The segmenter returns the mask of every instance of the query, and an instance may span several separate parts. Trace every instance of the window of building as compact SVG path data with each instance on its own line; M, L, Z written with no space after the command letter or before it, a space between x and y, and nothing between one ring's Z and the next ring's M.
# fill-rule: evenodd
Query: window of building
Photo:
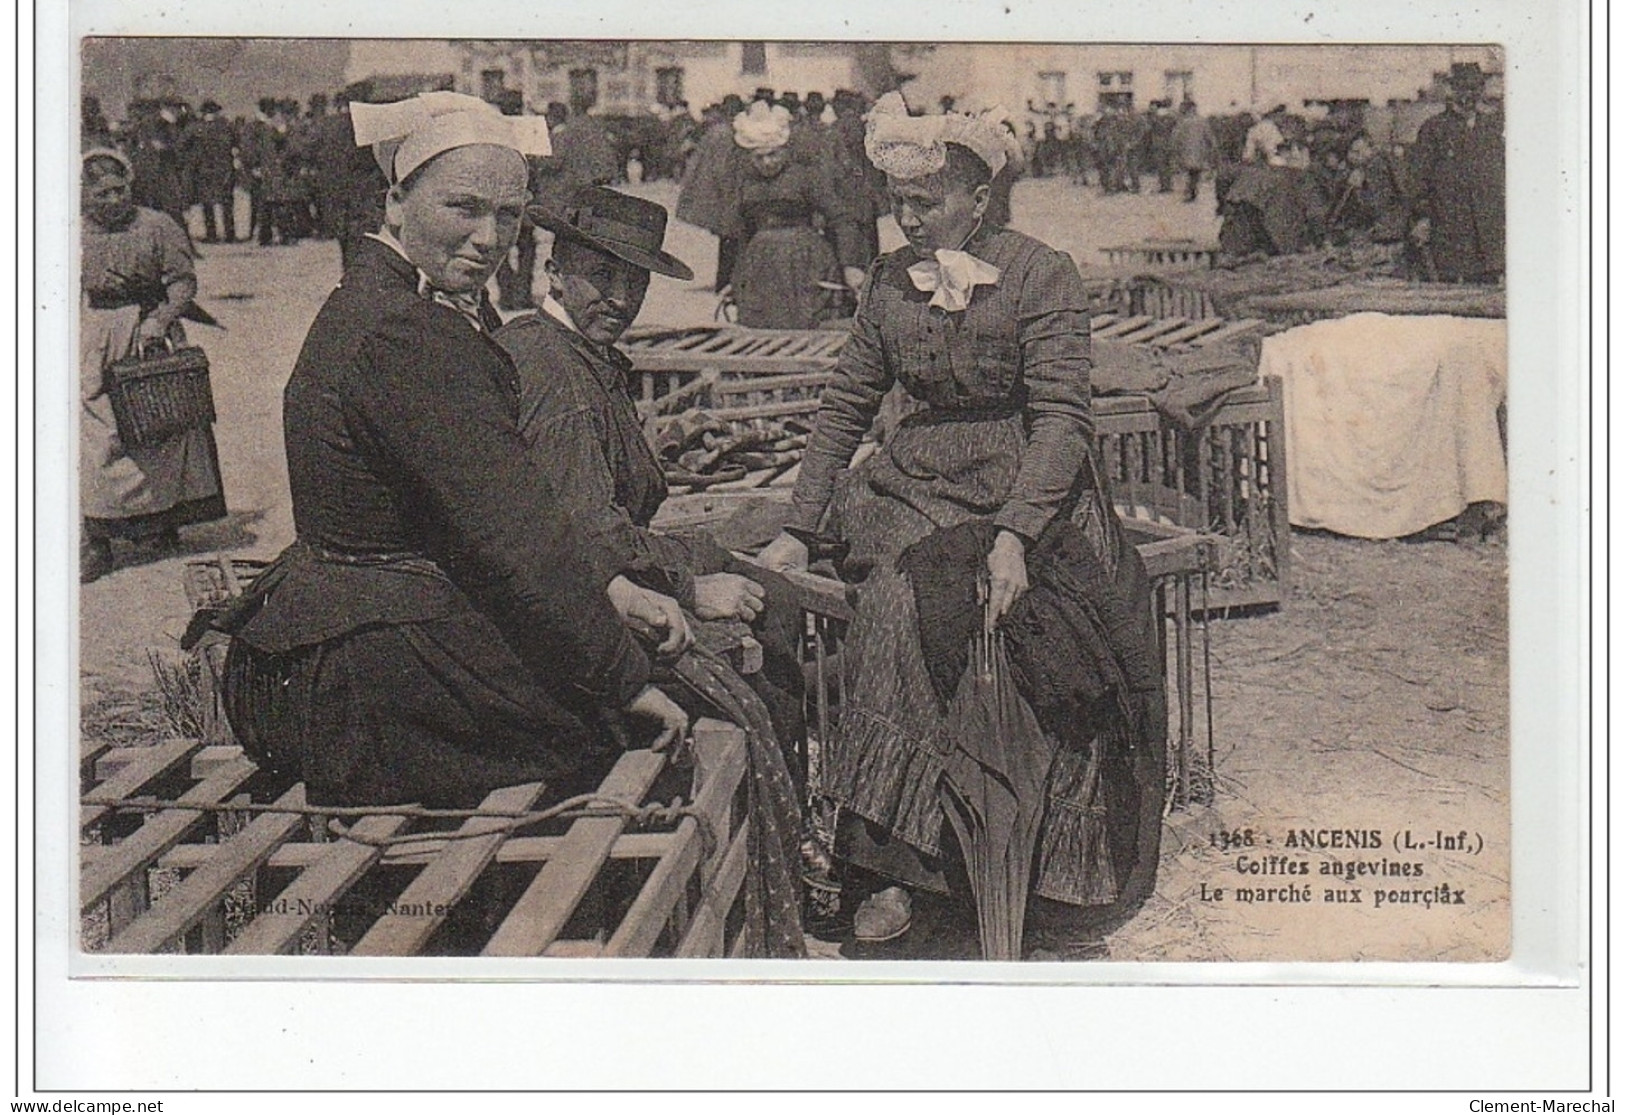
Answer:
M1045 71L1038 74L1040 97L1041 103L1063 106L1067 103L1066 90L1066 73L1061 71Z
M579 114L585 113L599 102L598 70L591 68L571 69L569 74L570 92L570 105L572 113Z
M1176 105L1188 99L1194 100L1194 72L1189 70L1167 70L1164 75L1164 96Z
M668 108L674 107L684 100L684 71L682 67L660 67L656 71L656 99L659 104Z
M506 72L501 69L484 69L480 73L481 98L489 103L497 103L506 88Z
M741 75L763 75L767 73L766 44L762 42L743 42L742 46L741 59Z

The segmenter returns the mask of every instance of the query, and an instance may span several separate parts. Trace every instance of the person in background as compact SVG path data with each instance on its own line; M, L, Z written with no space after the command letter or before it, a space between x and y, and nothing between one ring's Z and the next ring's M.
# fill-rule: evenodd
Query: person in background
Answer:
M758 102L733 119L734 143L748 155L737 184L736 204L724 227L743 242L732 282L739 324L755 328L810 329L844 315L839 290L860 288L865 276L864 239L858 218L849 211L833 181L833 166L793 159L791 147L791 115L785 108ZM815 220L833 231L838 248L834 251L815 228Z
M1285 104L1278 104L1268 111L1246 132L1241 155L1241 163L1274 166L1285 166L1286 138L1282 130L1282 120L1288 115Z
M133 170L133 201L137 206L162 212L171 218L191 243L186 221L186 213L190 203L188 183L180 152L181 131L179 105L170 101L145 102L132 106L133 134L129 155Z
M235 617L223 695L233 730L263 770L303 780L312 805L371 806L407 802L450 808L473 808L495 789L535 782L544 805L597 786L619 749L599 724L603 713L628 712L640 746L668 747L687 730L687 716L649 683L650 659L628 630L631 623L676 654L689 636L675 602L604 574L517 428L517 372L491 334L499 323L484 288L514 240L528 200L524 153L545 149L545 135L475 98L439 91L388 105L350 104L356 143L368 146L390 182L383 225L360 245L342 281L316 315L284 393L284 434L297 539L255 582L249 602L259 606Z
M1446 110L1423 123L1410 152L1411 179L1415 193L1411 238L1422 261L1422 277L1431 281L1493 283L1503 279L1505 268L1505 145L1502 118L1482 104L1487 77L1477 63L1453 63L1446 81Z
M203 244L218 243L221 232L226 243L236 242L235 191L236 137L231 123L222 114L221 106L215 100L205 100L200 107L200 116L182 134L180 143L183 160L190 166L195 198L202 210L204 229Z
M1146 120L1146 132L1145 147L1147 166L1156 174L1159 193L1172 193L1175 162L1174 132L1176 121L1171 111L1171 102L1166 100L1152 101Z
M130 161L115 149L91 148L82 154L80 505L82 520L80 581L93 581L114 569L113 541L155 544L161 552L174 552L180 546L179 528L224 518L226 509L212 428L202 424L147 446L126 445L120 437L109 394L108 367L115 362L166 342L185 341L178 322L197 291L192 252L183 232L168 215L133 204Z
M744 110L744 100L737 95L728 93L714 110L706 112L706 122L685 172L675 210L677 218L718 236L717 267L712 289L719 292L730 284L740 245L737 233L730 224L729 217L736 204L735 191L743 173L744 153L734 142L732 120Z
M1173 153L1185 175L1184 202L1192 203L1196 202L1202 174L1214 166L1215 139L1209 122L1198 113L1197 106L1193 100L1187 99L1182 102L1172 135Z
M835 185L862 238L862 256L867 263L879 255L879 221L889 210L885 177L867 158L864 151L864 116L866 104L861 94L843 87L835 92L830 105L834 116L832 127L837 171Z

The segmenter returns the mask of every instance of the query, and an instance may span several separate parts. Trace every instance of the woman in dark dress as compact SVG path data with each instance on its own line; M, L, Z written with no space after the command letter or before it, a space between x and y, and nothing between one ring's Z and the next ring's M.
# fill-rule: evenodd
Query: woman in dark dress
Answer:
M757 328L810 329L844 315L842 290L861 286L868 260L861 221L832 183L832 161L795 157L790 113L784 108L759 101L734 119L734 141L750 158L738 167L737 194L729 230L743 245L731 279L740 325ZM836 250L814 225L816 221L833 230Z
M653 746L662 747L686 729L686 715L649 683L649 657L628 635L627 624L663 636L667 651L685 645L688 631L675 602L603 573L519 433L517 372L489 333L499 323L483 288L515 240L527 199L525 153L545 153L545 135L525 131L533 118L505 117L475 98L440 92L389 105L351 104L357 143L370 144L390 183L383 229L360 243L343 278L312 326L284 396L284 425L297 540L254 585L264 604L232 639L225 696L233 727L260 764L304 779L311 804L473 806L498 787L542 781L551 800L596 784L614 756L597 723L603 710L623 710L660 725Z
M888 177L894 213L909 244L876 260L832 382L825 393L795 492L791 528L760 555L768 568L805 568L809 537L819 532L849 546L842 578L859 582L857 615L847 634L841 719L822 760L821 789L840 806L836 850L846 863L867 870L875 891L856 911L855 935L862 941L899 937L911 923L910 889L946 890L955 860L941 796L945 760L960 727L932 679L916 598L936 577L908 564L904 551L966 525L992 541L976 557L989 625L1002 625L1043 569L1028 563L1060 526L1076 529L1092 554L1092 598L1060 602L1135 617L1116 655L1128 681L1119 706L1133 712L1064 726L1044 721L1056 756L1043 793L1043 818L1030 890L1062 913L1124 905L1144 898L1154 872L1161 800L1162 694L1144 566L1130 546L1094 467L1087 298L1076 266L1066 254L987 221L991 179L1006 165L1014 138L993 116L909 117L899 95L888 94L870 115L865 147ZM861 469L843 472L889 390L900 383L914 409Z

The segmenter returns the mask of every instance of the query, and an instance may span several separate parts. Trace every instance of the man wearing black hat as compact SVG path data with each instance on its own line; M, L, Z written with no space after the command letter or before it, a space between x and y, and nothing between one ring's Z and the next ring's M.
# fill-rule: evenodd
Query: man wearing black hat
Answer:
M529 215L556 236L546 267L550 289L538 311L515 318L494 335L514 360L520 379L520 428L581 531L584 543L607 570L674 598L702 621L727 620L752 624L766 654L762 673L750 679L768 706L783 743L800 732L800 667L793 654L800 614L793 608L768 608L769 589L777 575L746 567L707 536L658 533L648 527L668 492L662 468L646 439L627 386L632 361L614 346L641 310L652 272L687 282L693 271L661 248L668 215L661 205L599 186L576 187L561 210L533 206Z
M1446 80L1446 111L1423 123L1410 154L1412 175L1416 195L1411 238L1421 259L1422 277L1432 281L1494 283L1505 271L1505 152L1501 118L1481 105L1487 78L1478 63L1454 63Z

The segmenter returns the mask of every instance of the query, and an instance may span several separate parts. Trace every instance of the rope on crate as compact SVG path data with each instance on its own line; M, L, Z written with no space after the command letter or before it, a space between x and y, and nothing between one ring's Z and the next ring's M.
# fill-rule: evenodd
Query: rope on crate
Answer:
M373 847L385 849L407 844L481 838L499 834L506 836L526 826L549 820L620 816L636 827L676 825L686 818L695 820L708 860L719 844L710 818L679 798L667 803L653 803L637 806L612 798L590 793L573 796L543 810L444 809L409 804L368 807L287 806L258 803L181 803L165 801L149 795L123 798L88 796L81 799L83 805L142 812L191 811L209 813L281 814L326 819L329 831L338 838ZM491 819L505 822L492 830L433 830L382 837L361 836L343 823L343 818L363 818L373 816L391 816L412 819Z

